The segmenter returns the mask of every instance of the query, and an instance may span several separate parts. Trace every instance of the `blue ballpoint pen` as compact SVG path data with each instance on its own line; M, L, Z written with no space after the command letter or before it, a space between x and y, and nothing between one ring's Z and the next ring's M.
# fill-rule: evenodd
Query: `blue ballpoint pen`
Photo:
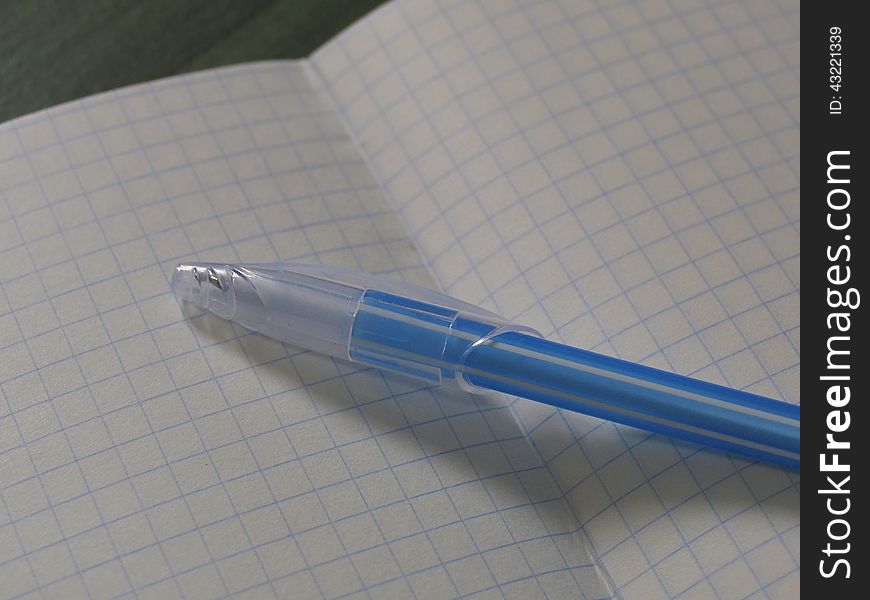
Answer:
M799 467L800 407L542 339L534 330L509 322L488 311L422 287L369 274L322 266L282 263L237 265L216 263L180 264L173 274L172 288L176 296L216 315L292 345L357 363L421 378L433 384L454 384L469 392L499 391L792 468Z

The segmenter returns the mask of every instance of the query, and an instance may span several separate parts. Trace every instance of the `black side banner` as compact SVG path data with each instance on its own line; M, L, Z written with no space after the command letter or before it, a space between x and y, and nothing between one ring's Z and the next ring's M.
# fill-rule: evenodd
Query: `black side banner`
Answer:
M868 75L866 23L858 17L860 3L834 2L805 2L802 6L801 56L802 72L801 190L802 330L803 361L801 366L802 388L802 587L807 597L854 598L865 597L869 579L866 559L870 537L864 526L867 497L860 491L868 488L867 460L870 419L864 406L867 401L870 362L862 347L869 341L866 327L868 265L864 239L870 229L870 217L866 208L868 172L866 129L863 116L868 107L865 79Z

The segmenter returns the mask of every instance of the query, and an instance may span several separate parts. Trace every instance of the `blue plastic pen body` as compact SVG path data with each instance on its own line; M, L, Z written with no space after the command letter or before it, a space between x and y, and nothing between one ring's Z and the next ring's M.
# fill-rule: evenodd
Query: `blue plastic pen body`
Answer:
M175 295L215 314L285 342L328 355L421 378L435 384L455 382L468 391L495 390L790 467L799 467L800 407L555 343L522 333L524 329L480 308L428 289L363 273L315 265L276 263L252 265L203 263L177 266L172 284Z
M499 391L683 439L703 445L795 468L799 467L800 407L670 373L511 331L469 349L471 345L494 329L492 324L483 319L395 295L369 290L362 299L351 335L350 356L354 360L438 382L459 376L472 386Z

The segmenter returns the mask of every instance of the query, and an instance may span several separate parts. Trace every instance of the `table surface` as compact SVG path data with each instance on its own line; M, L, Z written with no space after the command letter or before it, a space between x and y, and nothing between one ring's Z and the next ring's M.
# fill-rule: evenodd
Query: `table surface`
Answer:
M244 0L88 0L84 2L67 2L63 0L0 0L0 122L67 101L114 88L186 72L235 63L267 59L304 57L384 0Z

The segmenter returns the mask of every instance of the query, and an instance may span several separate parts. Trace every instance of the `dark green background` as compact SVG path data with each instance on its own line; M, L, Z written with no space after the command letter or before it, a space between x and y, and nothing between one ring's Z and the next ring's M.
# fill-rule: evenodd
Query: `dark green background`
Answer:
M185 72L246 61L280 58L297 58L306 56L384 0L0 0L0 122L59 103L113 88Z

